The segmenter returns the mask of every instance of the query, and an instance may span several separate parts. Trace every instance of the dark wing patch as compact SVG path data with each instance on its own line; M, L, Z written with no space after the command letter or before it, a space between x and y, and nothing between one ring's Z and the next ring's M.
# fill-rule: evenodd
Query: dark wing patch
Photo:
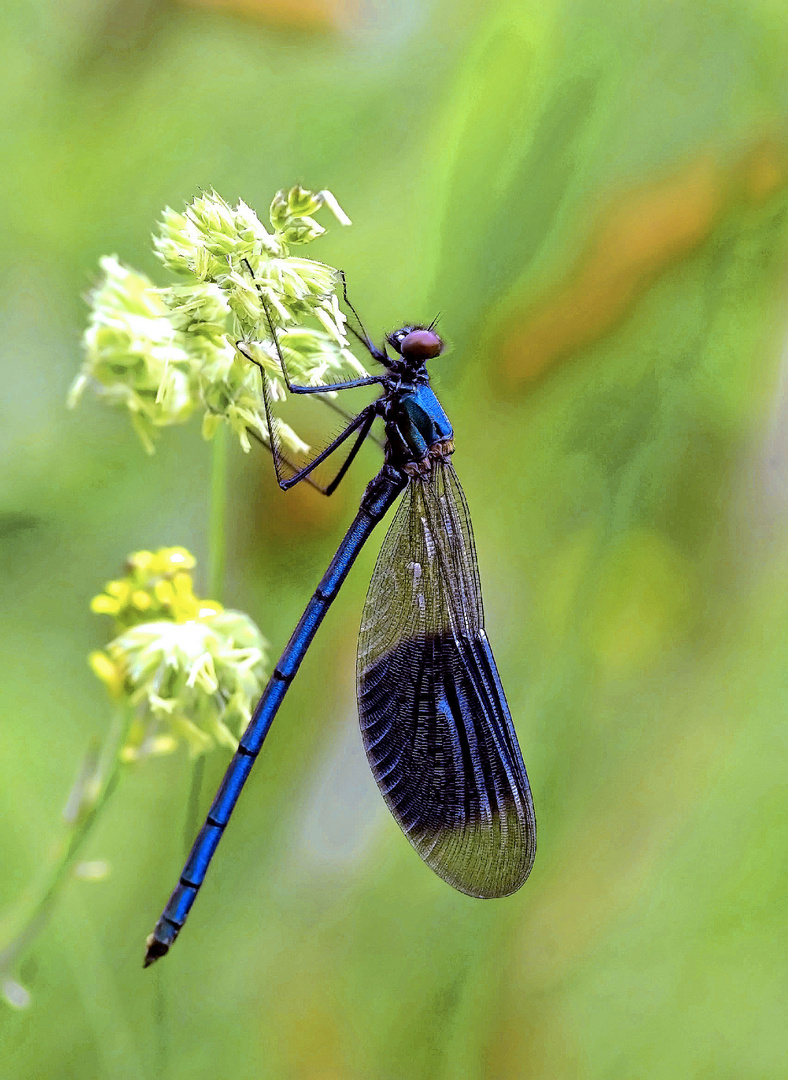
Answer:
M529 875L535 853L535 821L528 779L485 629L474 542L464 497L452 465L437 462L428 480L411 480L378 558L363 613L358 656L358 700L362 733L369 762L384 799L412 845L432 869L458 890L479 897L504 896L518 889Z

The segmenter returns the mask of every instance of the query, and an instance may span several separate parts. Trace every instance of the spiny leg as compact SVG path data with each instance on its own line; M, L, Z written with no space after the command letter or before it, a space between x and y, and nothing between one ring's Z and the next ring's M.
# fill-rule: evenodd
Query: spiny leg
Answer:
M361 334L348 322L348 328L362 345L366 348L373 358L379 362L385 362L387 358L385 349L381 352L373 343L362 321L355 308L348 297L346 276L344 270L338 270L337 272L342 282L343 290L343 295L345 303L355 317L361 330Z
M350 463L357 454L361 444L367 436L378 411L377 403L373 402L352 419L338 436L307 465L299 469L282 453L280 439L278 433L278 421L272 410L267 378L261 364L253 355L245 342L238 342L235 347L260 370L262 391L269 436L269 448L272 453L277 481L282 490L286 490L304 479L308 479L311 472L326 459L357 430L362 429L362 434L352 449L348 459L344 462L336 477L325 487L310 481L318 490L327 495L332 494L347 471ZM295 472L289 477L284 476L282 468L283 463Z
M349 389L370 385L379 384L384 380L385 376L368 376L350 380L309 386L293 383L290 379L268 302L259 283L254 276L251 266L247 259L242 260L250 274L257 290L281 368L286 387L293 394L310 394Z

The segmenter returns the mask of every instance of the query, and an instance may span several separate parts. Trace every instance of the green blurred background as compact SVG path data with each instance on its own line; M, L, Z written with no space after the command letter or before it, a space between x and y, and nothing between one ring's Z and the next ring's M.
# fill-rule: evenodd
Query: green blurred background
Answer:
M107 640L108 622L89 614L88 602L133 549L183 543L205 563L210 452L195 424L164 432L156 457L146 458L125 417L87 399L71 414L63 401L79 363L86 294L101 254L112 252L163 281L148 240L159 212L210 186L265 213L275 189L296 183L333 189L355 226L334 228L307 253L346 270L355 304L375 333L440 311L452 353L434 367L434 384L457 429L456 463L473 512L490 632L533 785L540 830L537 864L524 890L507 900L479 902L453 892L421 864L383 808L361 750L354 696L354 640L379 538L364 552L293 686L177 951L144 973L142 947L180 867L190 767L181 755L152 761L126 777L84 854L113 863L107 882L71 884L18 972L33 1001L23 1012L0 1005L0 1075L4 1078L254 1078L332 1080L436 1078L775 1078L785 1076L785 819L786 407L778 395L788 319L788 98L785 0L493 0L122 2L9 3L0 45L4 77L0 446L3 686L0 907L11 903L44 863L83 752L109 721L110 705L84 658ZM227 604L250 611L278 651L327 562L379 457L372 446L334 498L275 489L267 456L233 454ZM206 798L226 761L209 759Z

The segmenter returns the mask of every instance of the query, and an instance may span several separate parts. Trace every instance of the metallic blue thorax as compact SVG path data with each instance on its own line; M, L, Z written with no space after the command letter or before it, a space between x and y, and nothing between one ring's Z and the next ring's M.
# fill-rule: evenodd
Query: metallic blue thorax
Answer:
M391 454L396 463L421 462L433 446L453 439L453 430L448 418L433 391L427 383L418 381L398 392L386 417L386 431Z

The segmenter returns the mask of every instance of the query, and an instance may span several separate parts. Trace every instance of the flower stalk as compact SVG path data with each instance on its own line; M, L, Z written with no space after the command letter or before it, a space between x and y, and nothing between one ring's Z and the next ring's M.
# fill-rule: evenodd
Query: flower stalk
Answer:
M37 884L0 923L0 989L9 1005L25 1007L30 996L14 974L22 953L41 929L64 886L79 868L78 855L125 771L152 756L171 752L184 745L193 760L219 745L234 749L266 681L267 643L249 617L195 596L191 572L195 565L194 557L184 548L164 548L156 552L142 551L129 556L124 577L109 582L90 604L94 613L113 616L116 634L105 649L92 654L89 661L115 704L113 723L101 747L87 753L64 810L65 830ZM106 875L92 867L83 876L95 880ZM217 480L215 498L225 497Z
M121 706L116 710L114 720L106 739L98 752L93 750L86 755L63 812L65 831L53 849L36 886L21 898L0 924L0 988L7 1003L18 1008L25 1007L30 1001L29 993L15 977L14 971L23 952L44 925L63 886L74 873L77 857L115 789L124 765L121 750L126 740L130 719L129 711ZM102 880L106 872L90 874L92 880Z
M271 442L256 367L247 357L252 353L265 375L272 402L285 397L280 350L295 381L314 384L366 373L347 345L346 322L337 298L338 270L291 253L291 248L311 242L326 231L314 216L326 207L343 226L351 222L330 192L294 188L278 192L269 207L270 230L242 200L234 208L213 191L198 197L180 214L166 207L153 242L156 255L174 280L163 288L112 256L101 259L102 278L91 294L84 363L69 392L68 405L73 408L89 386L101 401L125 409L147 453L153 453L161 428L184 423L201 411L203 436L213 442L208 518L209 596L222 596L225 575L228 435L232 430L244 451L251 449L250 437ZM26 1007L31 997L15 976L21 955L44 925L65 884L74 876L97 881L109 872L105 863L81 864L78 857L125 771L153 756L185 748L193 764L189 822L196 820L205 753L221 745L234 750L266 682L267 643L250 617L195 595L191 573L196 560L184 547L135 552L128 559L124 576L109 582L91 604L93 612L113 618L115 632L105 647L88 657L94 672L104 684L114 706L114 720L102 745L87 754L64 810L65 827L37 883L0 923L0 991L11 1006ZM300 453L309 449L297 432L277 420L277 435L284 447Z

